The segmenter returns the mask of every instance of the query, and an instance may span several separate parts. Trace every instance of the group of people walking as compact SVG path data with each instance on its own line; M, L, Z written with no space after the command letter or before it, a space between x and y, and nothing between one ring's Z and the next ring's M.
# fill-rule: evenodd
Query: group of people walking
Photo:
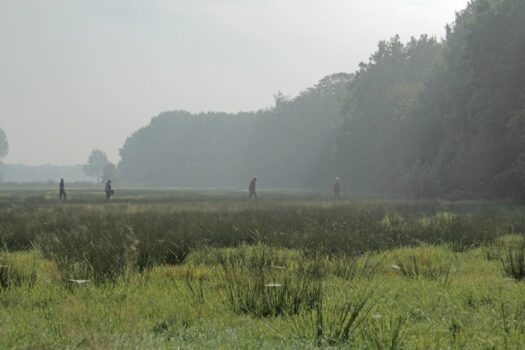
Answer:
M250 182L248 187L249 193L249 199L257 199L256 189L256 185L258 178L254 177ZM340 184L340 178L336 177L333 183L332 188L334 199L341 199L340 192L341 191ZM106 183L104 192L105 192L107 201L108 199L109 201L114 194L114 190L112 188L112 183L110 179ZM65 183L63 177L59 184L59 200L66 200L67 196L65 189Z
M65 183L63 178L61 178L59 185L59 200L65 200L67 199L67 195L65 189ZM106 199L109 200L114 195L114 191L112 188L112 183L110 179L106 182L105 189Z

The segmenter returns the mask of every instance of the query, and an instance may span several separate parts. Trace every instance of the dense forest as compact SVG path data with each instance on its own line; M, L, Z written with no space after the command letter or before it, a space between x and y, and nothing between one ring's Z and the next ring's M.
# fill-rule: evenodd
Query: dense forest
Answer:
M121 161L119 165L120 177L126 180L149 185L180 186L198 187L233 186L240 180L240 166L245 158L246 148L250 139L257 115L263 113L240 113L236 115L229 115L225 113L204 113L197 115L182 111L163 113L157 117L153 118L150 124L133 134L126 142L121 151Z
M200 187L238 187L254 176L258 176L265 185L274 188L319 188L333 172L329 170L336 136L336 124L340 114L339 100L344 94L351 77L347 74L335 74L321 80L315 87L308 89L292 99L281 94L275 95L276 105L270 109L232 115L224 113L204 113L196 115L184 111L166 112L152 119L151 123L132 135L121 150L122 159L119 165L120 176L127 181L152 185Z
M345 193L357 195L463 198L510 198L525 201L525 0L475 0L456 16L455 22L447 27L447 34L443 40L422 36L403 43L398 36L380 43L376 52L353 74L338 73L327 77L293 98L277 94L275 106L266 110L232 115L223 113L193 114L181 111L163 113L129 138L121 150L120 175L124 180L152 185L211 187L242 187L255 174L267 188L294 188L326 190L335 176L340 176Z

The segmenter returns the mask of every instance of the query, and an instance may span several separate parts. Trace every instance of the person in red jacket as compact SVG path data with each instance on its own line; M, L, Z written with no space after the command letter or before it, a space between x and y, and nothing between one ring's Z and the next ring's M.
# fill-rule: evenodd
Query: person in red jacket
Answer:
M249 186L249 198L253 198L251 197L257 198L256 189L256 187L257 177L255 177L250 181Z
M340 178L338 177L336 177L333 184L333 189L334 199L341 199L340 192Z

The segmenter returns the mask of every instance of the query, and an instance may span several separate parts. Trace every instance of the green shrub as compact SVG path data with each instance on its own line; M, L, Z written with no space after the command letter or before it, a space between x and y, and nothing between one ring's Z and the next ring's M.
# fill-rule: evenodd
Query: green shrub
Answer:
M507 247L501 258L501 261L505 275L516 280L520 281L525 278L525 245L522 244L518 247Z
M234 312L249 314L258 317L264 317L296 314L303 310L309 310L317 303L321 296L321 282L306 273L274 264L281 261L274 259L280 255L275 250L265 246L258 246L254 248L242 247L237 249L238 253L231 255L225 255L220 261L223 271L223 278L225 285L228 304ZM239 258L244 255L244 259Z

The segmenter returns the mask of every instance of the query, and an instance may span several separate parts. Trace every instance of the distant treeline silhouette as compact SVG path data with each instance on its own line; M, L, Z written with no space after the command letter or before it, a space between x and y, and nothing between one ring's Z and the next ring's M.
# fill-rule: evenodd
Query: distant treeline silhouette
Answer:
M465 198L500 198L525 199L525 33L525 2L521 0L475 0L447 28L446 38L442 41L425 36L403 43L398 36L380 43L377 51L353 74L338 73L327 77L294 98L277 95L274 107L256 112L235 114L209 113L195 115L182 111L163 113L130 137L121 150L120 175L125 180L146 184L209 187L241 187L256 174L262 187L319 189L328 190L334 177L340 175L343 192L358 195Z
M322 80L314 87L305 91L292 100L280 94L276 96L276 105L270 109L232 115L224 113L204 113L196 115L184 111L166 112L153 119L149 125L133 134L126 142L120 153L122 158L119 168L121 178L128 181L159 185L209 187L245 187L253 176L257 175L265 186L275 188L318 188L331 176L332 154L340 108L338 101L344 94L351 77L347 74L335 74Z

